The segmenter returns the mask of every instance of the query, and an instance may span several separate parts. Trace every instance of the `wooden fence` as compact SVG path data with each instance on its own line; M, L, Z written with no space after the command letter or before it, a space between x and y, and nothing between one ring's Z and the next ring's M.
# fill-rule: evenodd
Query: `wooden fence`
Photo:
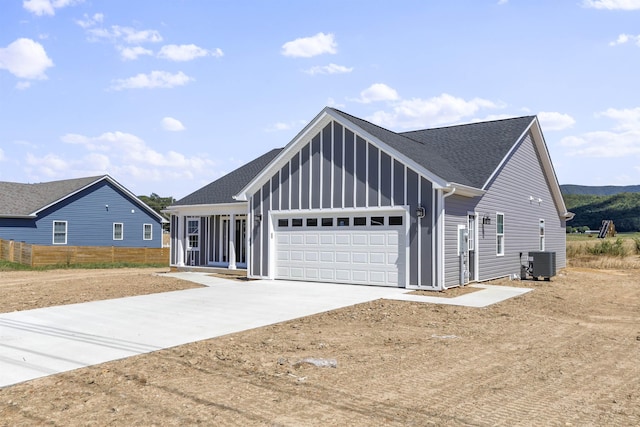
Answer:
M141 248L123 247L63 246L52 246L34 245L26 243L0 239L0 259L36 267L54 265L72 265L96 263L121 263L144 264L164 264L169 265L169 248Z

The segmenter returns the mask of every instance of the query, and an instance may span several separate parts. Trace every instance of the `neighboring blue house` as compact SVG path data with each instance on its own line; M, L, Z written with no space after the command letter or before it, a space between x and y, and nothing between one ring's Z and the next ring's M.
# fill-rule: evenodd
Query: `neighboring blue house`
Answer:
M108 175L31 184L0 182L0 239L18 241L39 245L146 247L155 248L162 247L162 224L165 220L128 190Z
M259 278L348 283L436 290L518 274L530 251L556 252L556 268L566 267L566 222L574 216L567 211L537 117L532 116L397 133L332 108L324 108L284 149L275 149L180 200L166 210L171 213L171 265L176 267L199 266L246 268L249 278Z

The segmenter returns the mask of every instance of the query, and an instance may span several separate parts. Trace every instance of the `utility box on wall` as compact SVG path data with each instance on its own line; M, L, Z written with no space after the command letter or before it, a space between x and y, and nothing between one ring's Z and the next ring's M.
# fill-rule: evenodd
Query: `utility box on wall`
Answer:
M528 252L529 269L528 273L535 279L539 277L543 277L547 280L556 275L556 253L554 252L540 251Z

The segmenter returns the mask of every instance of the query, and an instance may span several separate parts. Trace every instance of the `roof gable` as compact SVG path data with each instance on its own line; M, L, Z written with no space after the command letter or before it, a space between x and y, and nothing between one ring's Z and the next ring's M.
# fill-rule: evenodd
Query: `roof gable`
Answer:
M233 203L239 202L232 197L235 195L252 180L283 150L281 149L274 149L268 152L213 182L197 190L174 203L173 206Z
M424 148L423 155L428 157L429 153L436 154L443 158L459 172L462 180L455 179L454 175L441 175L448 181L483 189L511 150L520 140L535 118L535 116L521 117L422 130L400 133L402 135L422 143Z

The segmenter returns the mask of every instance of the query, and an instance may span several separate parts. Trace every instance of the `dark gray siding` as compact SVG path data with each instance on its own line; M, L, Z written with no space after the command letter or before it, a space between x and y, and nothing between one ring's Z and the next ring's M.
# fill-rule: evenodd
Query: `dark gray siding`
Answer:
M407 283L414 286L431 286L435 266L432 260L433 244L432 209L433 191L432 184L413 170L352 131L334 123L330 123L319 132L312 136L299 152L294 154L288 164L271 177L261 189L250 197L252 214L262 213L262 221L253 220L248 224L252 235L250 275L255 276L269 277L269 255L272 237L269 233L269 210L305 210L323 208L342 209L354 207L354 200L358 208L377 208L401 206L410 211L407 261L410 265ZM420 204L428 210L425 218L417 220L416 209ZM286 198L286 194L290 195L290 204ZM299 204L297 194L302 194ZM302 166L298 169L298 160ZM289 172L290 177L283 176Z
M67 246L162 247L162 230L160 221L127 195L107 181L103 180L88 188L40 212L35 219L0 218L0 238L19 241L39 245L53 245L53 221L67 221ZM123 223L123 240L113 240L113 223ZM143 224L152 224L152 240L143 240Z
M566 267L566 224L553 200L549 185L544 174L537 151L530 135L526 135L509 157L487 188L487 193L480 198L467 199L453 196L446 199L446 256L447 260L446 275L446 282L448 286L457 284L457 267L451 264L451 259L458 260L455 255L457 224L465 224L467 211L475 211L479 216L478 232L479 280L487 280L519 272L520 254L539 249L539 219L545 220L546 241L545 250L556 252L557 268ZM496 214L499 212L504 214L504 237L505 247L504 256L497 256L496 251ZM492 222L483 226L481 218L487 214Z

